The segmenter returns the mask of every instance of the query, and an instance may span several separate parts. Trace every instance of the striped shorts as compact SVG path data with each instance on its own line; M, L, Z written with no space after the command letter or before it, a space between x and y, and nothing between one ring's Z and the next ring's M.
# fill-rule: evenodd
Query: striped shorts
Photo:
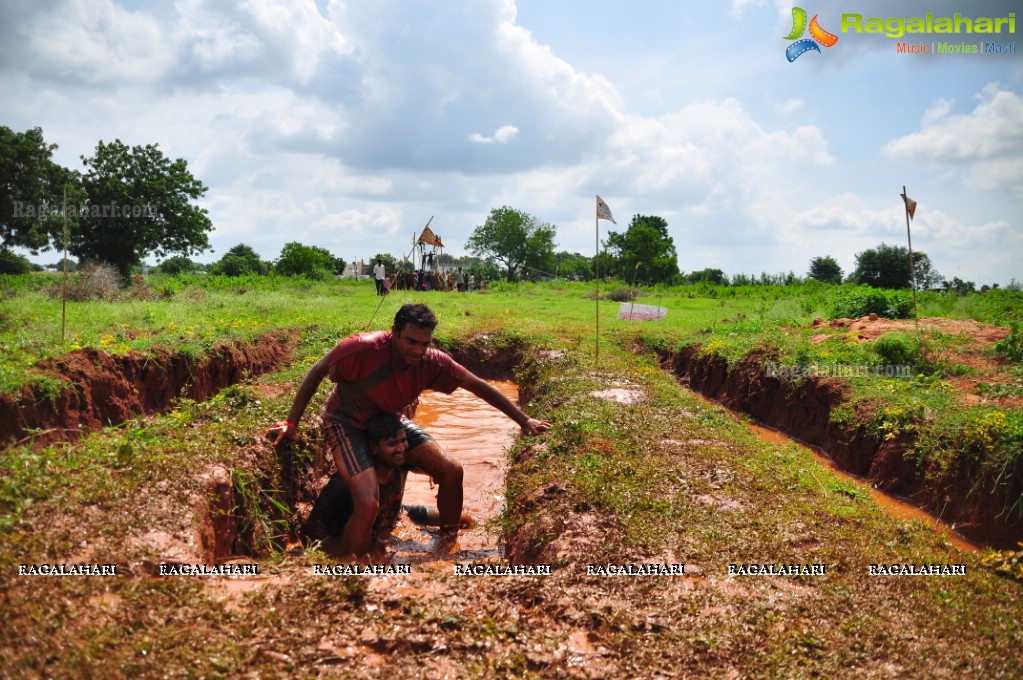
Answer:
M374 459L367 440L365 430L356 428L339 420L328 419L323 420L323 429L339 471L346 478L352 477L374 466ZM401 421L405 430L409 451L428 441L433 441L433 437L411 421L402 417Z

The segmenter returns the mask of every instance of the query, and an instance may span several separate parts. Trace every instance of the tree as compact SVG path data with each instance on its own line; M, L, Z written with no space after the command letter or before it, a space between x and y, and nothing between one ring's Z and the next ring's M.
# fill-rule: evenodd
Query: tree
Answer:
M913 281L910 271L908 248L900 246L890 246L883 243L876 248L864 251L856 255L856 269L850 277L852 281L878 288L898 289L911 288ZM931 268L929 257L924 252L914 252L913 256L914 264L913 269L916 273L917 285L928 289L941 281L941 276Z
M185 256L175 256L165 260L157 265L156 270L160 273L170 275L177 275L185 273L190 273L201 269L201 266Z
M280 274L288 276L297 276L302 275L316 279L323 279L332 276L336 270L336 258L325 249L315 246L306 246L296 242L290 242L284 246L275 264L275 270Z
M918 253L914 252L913 257L914 269L916 273L916 279L917 285L920 290L929 290L941 286L943 278L932 266L928 256L923 253Z
M811 260L809 273L809 277L823 282L839 284L842 280L843 273L841 268L837 261L829 255L822 257L815 257Z
M266 275L269 270L268 264L261 260L258 255L251 247L245 244L238 244L230 249L219 261L210 266L209 270L210 274L234 277L251 274Z
M635 215L625 233L609 232L604 247L612 258L612 269L609 273L617 276L627 282L634 281L648 284L663 283L671 283L679 274L676 251L665 220L661 217Z
M0 126L0 243L9 247L18 246L26 248L34 254L63 242L63 186L69 186L69 201L75 205L84 199L77 174L53 162L51 156L57 145L45 143L42 130L38 127L19 134L4 126Z
M594 262L592 257L587 257L578 253L570 253L566 251L560 251L554 254L555 268L555 272L559 277L580 280L591 280L594 275Z
M389 253L378 253L373 256L372 263L374 266L378 261L384 263L384 268L387 272L389 276L398 271L398 261ZM411 269L412 265L410 263L407 268Z
M721 269L713 268L706 268L702 270L694 271L685 277L690 283L696 283L705 282L716 285L728 285L728 278Z
M547 223L542 223L527 213L505 206L492 210L484 225L477 226L466 243L471 252L482 259L498 261L506 267L508 280L515 280L517 274L522 267L543 268L553 253L554 245L555 228Z
M6 248L0 248L0 274L26 274L33 271L33 264L25 257L17 254Z
M191 204L205 194L206 187L190 173L183 158L171 162L155 144L129 147L118 140L111 143L99 142L94 156L82 159L87 169L81 180L90 204L79 215L79 225L72 235L70 251L81 258L102 260L115 266L124 278L150 252L161 258L172 252L188 256L209 249L208 233L213 229L206 210Z

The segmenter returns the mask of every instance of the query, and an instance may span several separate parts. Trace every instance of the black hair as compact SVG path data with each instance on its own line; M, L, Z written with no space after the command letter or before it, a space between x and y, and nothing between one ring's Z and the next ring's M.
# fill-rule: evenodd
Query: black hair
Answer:
M367 441L370 446L374 446L379 442L395 435L404 428L398 417L390 413L385 412L374 416L368 423L365 430Z
M427 305L409 303L404 305L399 309L394 318L393 332L399 333L410 323L418 327L430 330L434 330L438 323L437 317Z

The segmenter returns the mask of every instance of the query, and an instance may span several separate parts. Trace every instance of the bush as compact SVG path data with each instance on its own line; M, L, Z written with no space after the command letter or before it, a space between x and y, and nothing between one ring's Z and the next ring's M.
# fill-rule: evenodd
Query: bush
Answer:
M1014 361L1023 361L1023 328L1019 323L1011 322L1010 324L1011 332L1007 337L995 343L995 349L997 353L1001 354Z
M606 292L602 292L600 295L602 299L608 299L617 302L633 302L639 295L640 291L638 288L622 287ZM589 290L585 296L589 299L596 299L597 293L593 290Z
M920 352L918 344L911 336L900 332L889 332L879 337L872 345L872 349L887 365L894 366L899 365L916 366L920 358Z
M845 288L837 291L832 301L830 318L857 318L871 314L894 319L910 317L912 312L912 298L906 294L895 291L887 292L867 286L860 286L855 288Z
M115 298L121 287L121 278L116 268L108 264L93 264L87 266L68 280L67 299L75 301L84 301L92 299L110 300ZM62 285L56 284L50 290L50 296L59 298L62 294Z

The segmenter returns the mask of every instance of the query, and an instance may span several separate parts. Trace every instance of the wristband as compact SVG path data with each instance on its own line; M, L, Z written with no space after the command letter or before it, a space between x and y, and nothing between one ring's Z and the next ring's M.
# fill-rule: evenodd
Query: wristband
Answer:
M274 424L274 427L278 427L282 426L293 429L297 431L297 425L286 420L280 421Z

